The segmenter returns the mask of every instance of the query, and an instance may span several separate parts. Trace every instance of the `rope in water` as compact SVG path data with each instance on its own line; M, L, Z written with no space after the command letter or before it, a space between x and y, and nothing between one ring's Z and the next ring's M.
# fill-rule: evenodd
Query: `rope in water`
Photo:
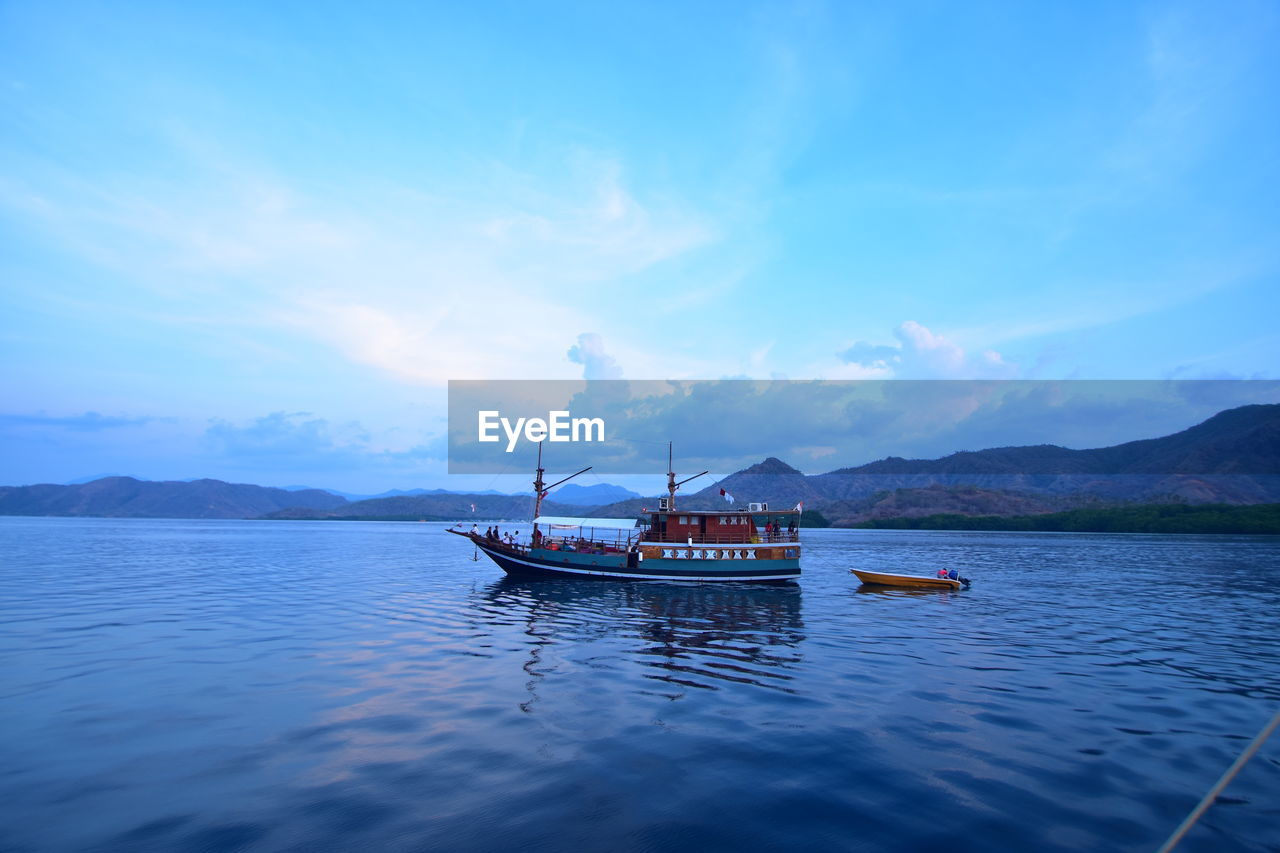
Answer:
M1280 711L1277 712L1270 721L1249 745L1163 845L1159 849L1158 853L1167 853L1175 847L1244 766L1280 724Z

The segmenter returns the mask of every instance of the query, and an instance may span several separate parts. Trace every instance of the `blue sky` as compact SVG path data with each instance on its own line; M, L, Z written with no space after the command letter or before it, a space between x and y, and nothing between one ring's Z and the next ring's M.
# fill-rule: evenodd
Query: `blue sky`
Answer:
M0 217L0 483L58 482L102 472L162 478L209 476L275 485L304 483L357 491L472 483L444 476L445 382L451 379L678 378L1278 378L1280 297L1280 9L1272 3L1014 3L378 4L98 4L9 2L0 6Z

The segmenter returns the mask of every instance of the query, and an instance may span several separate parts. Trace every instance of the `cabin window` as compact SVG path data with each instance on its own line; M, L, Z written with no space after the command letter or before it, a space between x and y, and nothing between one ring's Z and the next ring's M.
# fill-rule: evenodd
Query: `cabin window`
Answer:
M688 523L687 518L687 516L680 516L679 518L679 522L677 522L681 525L685 525Z

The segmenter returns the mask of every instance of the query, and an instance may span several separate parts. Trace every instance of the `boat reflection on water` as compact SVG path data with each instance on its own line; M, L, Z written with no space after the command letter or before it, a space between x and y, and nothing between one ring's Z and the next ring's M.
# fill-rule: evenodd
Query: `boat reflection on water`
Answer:
M675 699L692 689L720 689L727 681L789 692L792 672L802 660L800 646L804 639L800 586L788 585L766 588L756 584L692 584L672 583L616 584L574 579L528 579L503 577L484 590L486 610L522 622L531 647L524 668L533 680L527 686L536 701L538 683L549 671L544 664L551 645L587 649L595 666L606 665L611 655L645 667L645 677L664 684L657 692Z
M854 594L877 596L888 598L919 597L946 601L950 599L959 597L960 591L948 589L936 589L893 587L863 584L853 589Z

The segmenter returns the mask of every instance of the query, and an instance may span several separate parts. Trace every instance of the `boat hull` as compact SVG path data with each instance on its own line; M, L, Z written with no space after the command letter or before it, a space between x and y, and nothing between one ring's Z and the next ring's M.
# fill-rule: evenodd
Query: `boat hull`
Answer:
M795 580L801 576L798 559L783 560L641 559L638 553L591 554L547 549L516 549L491 543L475 536L473 543L502 569L512 576L552 576L630 580L653 580L711 582L774 582Z
M934 578L873 572L862 570L851 570L863 584L906 588L959 590L962 585L960 581L947 578Z

